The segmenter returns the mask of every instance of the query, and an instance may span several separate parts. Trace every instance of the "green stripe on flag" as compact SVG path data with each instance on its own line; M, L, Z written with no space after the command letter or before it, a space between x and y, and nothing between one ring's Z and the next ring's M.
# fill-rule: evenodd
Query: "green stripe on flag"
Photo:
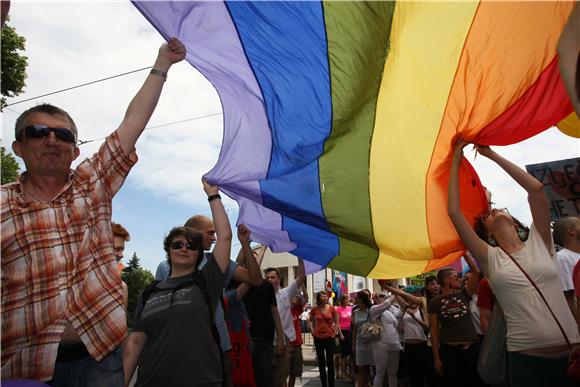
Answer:
M327 36L331 83L333 118L331 136L326 140L324 153L319 160L319 170L323 209L331 231L339 236L340 252L329 265L333 268L348 272L368 273L372 270L378 256L378 249L374 241L371 215L369 191L369 156L378 93L388 49L389 37L395 2L323 2Z

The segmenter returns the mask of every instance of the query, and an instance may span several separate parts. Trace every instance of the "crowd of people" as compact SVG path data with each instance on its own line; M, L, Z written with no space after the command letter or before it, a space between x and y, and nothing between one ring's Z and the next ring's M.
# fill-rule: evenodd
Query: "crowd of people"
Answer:
M528 229L505 209L490 208L472 225L460 208L459 175L465 143L459 139L454 146L448 190L448 214L469 253L464 255L470 271L463 279L455 269L445 268L426 278L424 287L399 288L395 280L382 280L380 292L359 291L352 301L347 294L330 303L327 291L318 292L308 313L306 326L301 323L309 297L305 287L305 268L300 258L296 277L284 288L279 270L266 267L264 280L260 267L266 249L253 250L250 245L251 230L241 224L236 232L241 245L236 262L230 260L233 233L217 187L202 179L212 218L197 215L168 231L162 242L167 259L159 264L155 281L140 294L133 327L126 326L127 288L122 282L118 263L130 234L122 226L112 223L112 200L137 159L134 146L155 108L170 67L185 58L185 47L176 38L161 46L151 73L129 106L120 127L109 136L96 154L71 171L71 164L79 155L76 124L66 111L46 103L23 112L16 123L13 151L24 160L26 170L15 183L2 186L2 380L8 386L13 379L37 380L55 386L128 386L134 378L135 386L194 386L293 387L302 374L303 329L312 333L322 386L333 387L336 377L353 381L360 387L406 384L414 386L484 386L479 366L480 346L490 339L490 326L496 323L494 309L501 306L508 334L498 339L507 343L506 386L573 386L567 375L568 358L573 346L580 343L578 329L580 318L580 218L572 217L557 220L552 233L546 194L540 182L488 147L476 145L477 151L497 164L527 192L533 221ZM553 238L563 248L556 254Z

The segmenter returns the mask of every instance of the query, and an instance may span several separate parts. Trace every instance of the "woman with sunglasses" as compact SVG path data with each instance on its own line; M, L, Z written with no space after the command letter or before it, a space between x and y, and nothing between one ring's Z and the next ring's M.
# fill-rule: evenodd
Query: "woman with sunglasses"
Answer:
M507 325L508 372L509 384L514 387L524 386L528 387L552 385L565 386L572 385L566 376L569 349L563 334L555 320L555 315L571 344L580 342L577 327L562 292L554 259L554 249L550 228L550 215L547 198L542 183L486 146L475 145L477 152L496 163L526 191L533 221L528 233L521 223L511 216L506 209L493 209L477 220L477 233L460 210L459 179L458 174L466 143L460 140L455 143L448 190L448 212L455 227L463 242L479 263L503 309ZM515 262L519 264L540 289L548 305L544 301L532 284ZM554 315L550 312L548 304Z
M123 359L126 387L129 383L138 364L139 368L136 386L221 386L223 378L221 352L214 328L213 313L222 291L224 274L229 264L232 233L229 222L216 186L212 186L203 179L204 190L208 196L216 231L218 237L213 251L203 269L197 270L203 255L202 234L186 227L177 227L171 230L164 241L164 246L171 269L170 277L145 290L140 297L133 329L126 342Z

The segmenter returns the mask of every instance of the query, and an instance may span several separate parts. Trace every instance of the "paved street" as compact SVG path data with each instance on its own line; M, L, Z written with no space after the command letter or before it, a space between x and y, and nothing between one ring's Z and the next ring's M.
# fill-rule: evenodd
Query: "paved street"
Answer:
M302 386L307 387L312 387L321 386L316 358L311 334L307 334L303 336L304 342L305 343L302 347L303 351L304 367L302 380L297 380L295 386L298 387ZM335 380L335 387L353 387L354 383L341 380Z
M321 383L319 377L318 367L316 366L305 365L303 372L302 380L298 379L295 385L297 387L314 387L321 386ZM340 380L335 380L335 387L353 387L354 384L346 381Z

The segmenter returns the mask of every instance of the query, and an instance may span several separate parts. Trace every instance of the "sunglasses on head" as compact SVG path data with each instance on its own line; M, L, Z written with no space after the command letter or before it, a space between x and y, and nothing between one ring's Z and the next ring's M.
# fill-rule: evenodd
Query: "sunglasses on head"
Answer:
M56 138L62 141L73 143L77 143L75 137L71 130L64 128L56 128L50 127L43 125L29 125L24 128L24 136L28 138L41 138L46 137L52 132L54 133Z
M379 298L386 298L386 295L384 294L380 294L376 296Z
M186 243L179 241L175 242L172 242L170 246L173 250L179 250L183 248L184 246L189 250L193 251L197 250L197 246L196 246L192 243Z

